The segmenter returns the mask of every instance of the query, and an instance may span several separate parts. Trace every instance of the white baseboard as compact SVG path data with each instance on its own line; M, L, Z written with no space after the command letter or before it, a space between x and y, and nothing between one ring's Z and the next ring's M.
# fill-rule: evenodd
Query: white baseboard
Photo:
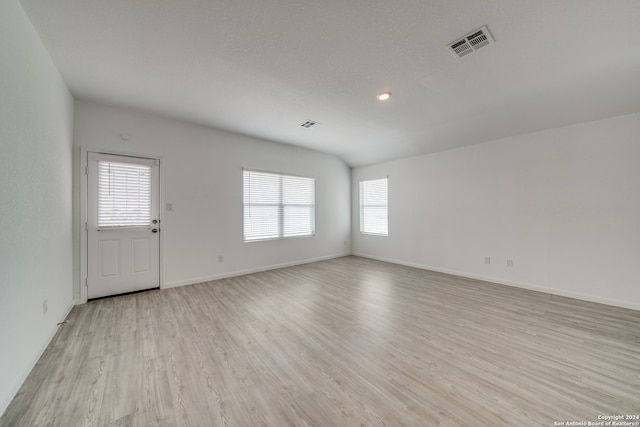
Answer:
M253 268L222 273L214 275L197 278L194 278L182 281L166 283L161 287L164 289L178 287L201 283L210 281L239 276L276 269L322 261L343 257L351 255L351 252L345 252L326 256L283 263L264 266Z
M76 300L71 300L68 305L62 318L56 321L53 326L48 338L41 347L40 351L36 355L32 360L27 370L23 374L14 386L9 395L10 397L5 401L1 403L0 410L0 416L2 415L20 389L24 382L35 366L54 337L57 332L59 327L58 323L62 322L66 319L70 312L76 304Z
M624 308L640 311L640 305L632 302L613 299L570 291L566 291L534 284L514 281L507 281L499 278L468 273L466 272L441 268L417 263L408 262L400 260L361 253L354 253L355 256L377 260L390 263L432 271L473 279L530 290L555 295Z

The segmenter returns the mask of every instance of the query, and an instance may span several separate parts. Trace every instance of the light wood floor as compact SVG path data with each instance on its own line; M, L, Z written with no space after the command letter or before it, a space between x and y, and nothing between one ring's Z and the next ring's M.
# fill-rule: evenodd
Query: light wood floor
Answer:
M622 309L358 258L350 257L189 286L97 301L75 307L1 419L0 426L254 426L553 426L555 421L598 421L598 415L640 414L640 312Z

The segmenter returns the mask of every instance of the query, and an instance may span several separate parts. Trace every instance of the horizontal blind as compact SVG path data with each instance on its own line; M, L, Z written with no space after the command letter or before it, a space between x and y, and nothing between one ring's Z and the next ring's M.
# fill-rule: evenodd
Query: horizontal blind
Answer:
M244 170L243 175L244 218L243 225L245 241L250 241L288 237L313 235L315 231L315 182L313 178L300 177Z
M280 195L280 176L273 174L254 172L244 170L243 175L244 220L243 224L245 241L255 240L270 239L279 237Z
M362 233L383 235L388 235L388 178L383 179L369 180L360 182L360 230Z
M283 233L284 237L290 237L312 235L314 231L315 205L314 185L315 181L311 178L290 176L282 176L283 223Z
M98 227L124 227L147 226L151 225L151 166L137 164L106 161L98 161Z

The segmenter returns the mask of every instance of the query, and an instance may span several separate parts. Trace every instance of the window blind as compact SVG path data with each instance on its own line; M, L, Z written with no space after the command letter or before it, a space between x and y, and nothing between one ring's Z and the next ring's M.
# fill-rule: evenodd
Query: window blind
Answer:
M151 222L151 166L137 164L106 161L98 161L98 227L122 227L149 226Z
M383 179L369 180L360 182L360 233L384 235L388 235L388 178Z
M251 241L289 237L314 235L315 229L315 180L311 178L292 176L245 170L243 176L244 221L243 220L244 241Z

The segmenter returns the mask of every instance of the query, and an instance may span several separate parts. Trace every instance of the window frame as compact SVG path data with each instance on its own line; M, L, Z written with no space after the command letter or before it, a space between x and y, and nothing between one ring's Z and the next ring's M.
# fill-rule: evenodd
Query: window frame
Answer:
M389 237L389 177L361 180L359 182L359 229L361 234L368 235L385 237ZM364 204L364 192L366 183L374 181L386 181L386 198L384 204ZM379 208L381 207L385 207L386 232L365 231L366 224L365 217L365 212L366 208Z
M255 169L243 168L243 191L242 195L243 203L243 226L243 243L249 243L296 238L302 238L315 237L316 233L315 222L316 210L315 184L316 179L313 177ZM277 235L267 236L269 237L247 238L246 227L246 208L253 205L258 206L273 206L277 208ZM262 204L258 203L246 203L246 187L245 183L246 177L245 173L250 173L276 176L278 179L277 197L279 202L275 203L266 203ZM286 178L303 179L310 180L311 186L311 204L289 203L284 203L284 182ZM310 234L305 234L285 235L287 225L285 212L287 207L310 208Z

